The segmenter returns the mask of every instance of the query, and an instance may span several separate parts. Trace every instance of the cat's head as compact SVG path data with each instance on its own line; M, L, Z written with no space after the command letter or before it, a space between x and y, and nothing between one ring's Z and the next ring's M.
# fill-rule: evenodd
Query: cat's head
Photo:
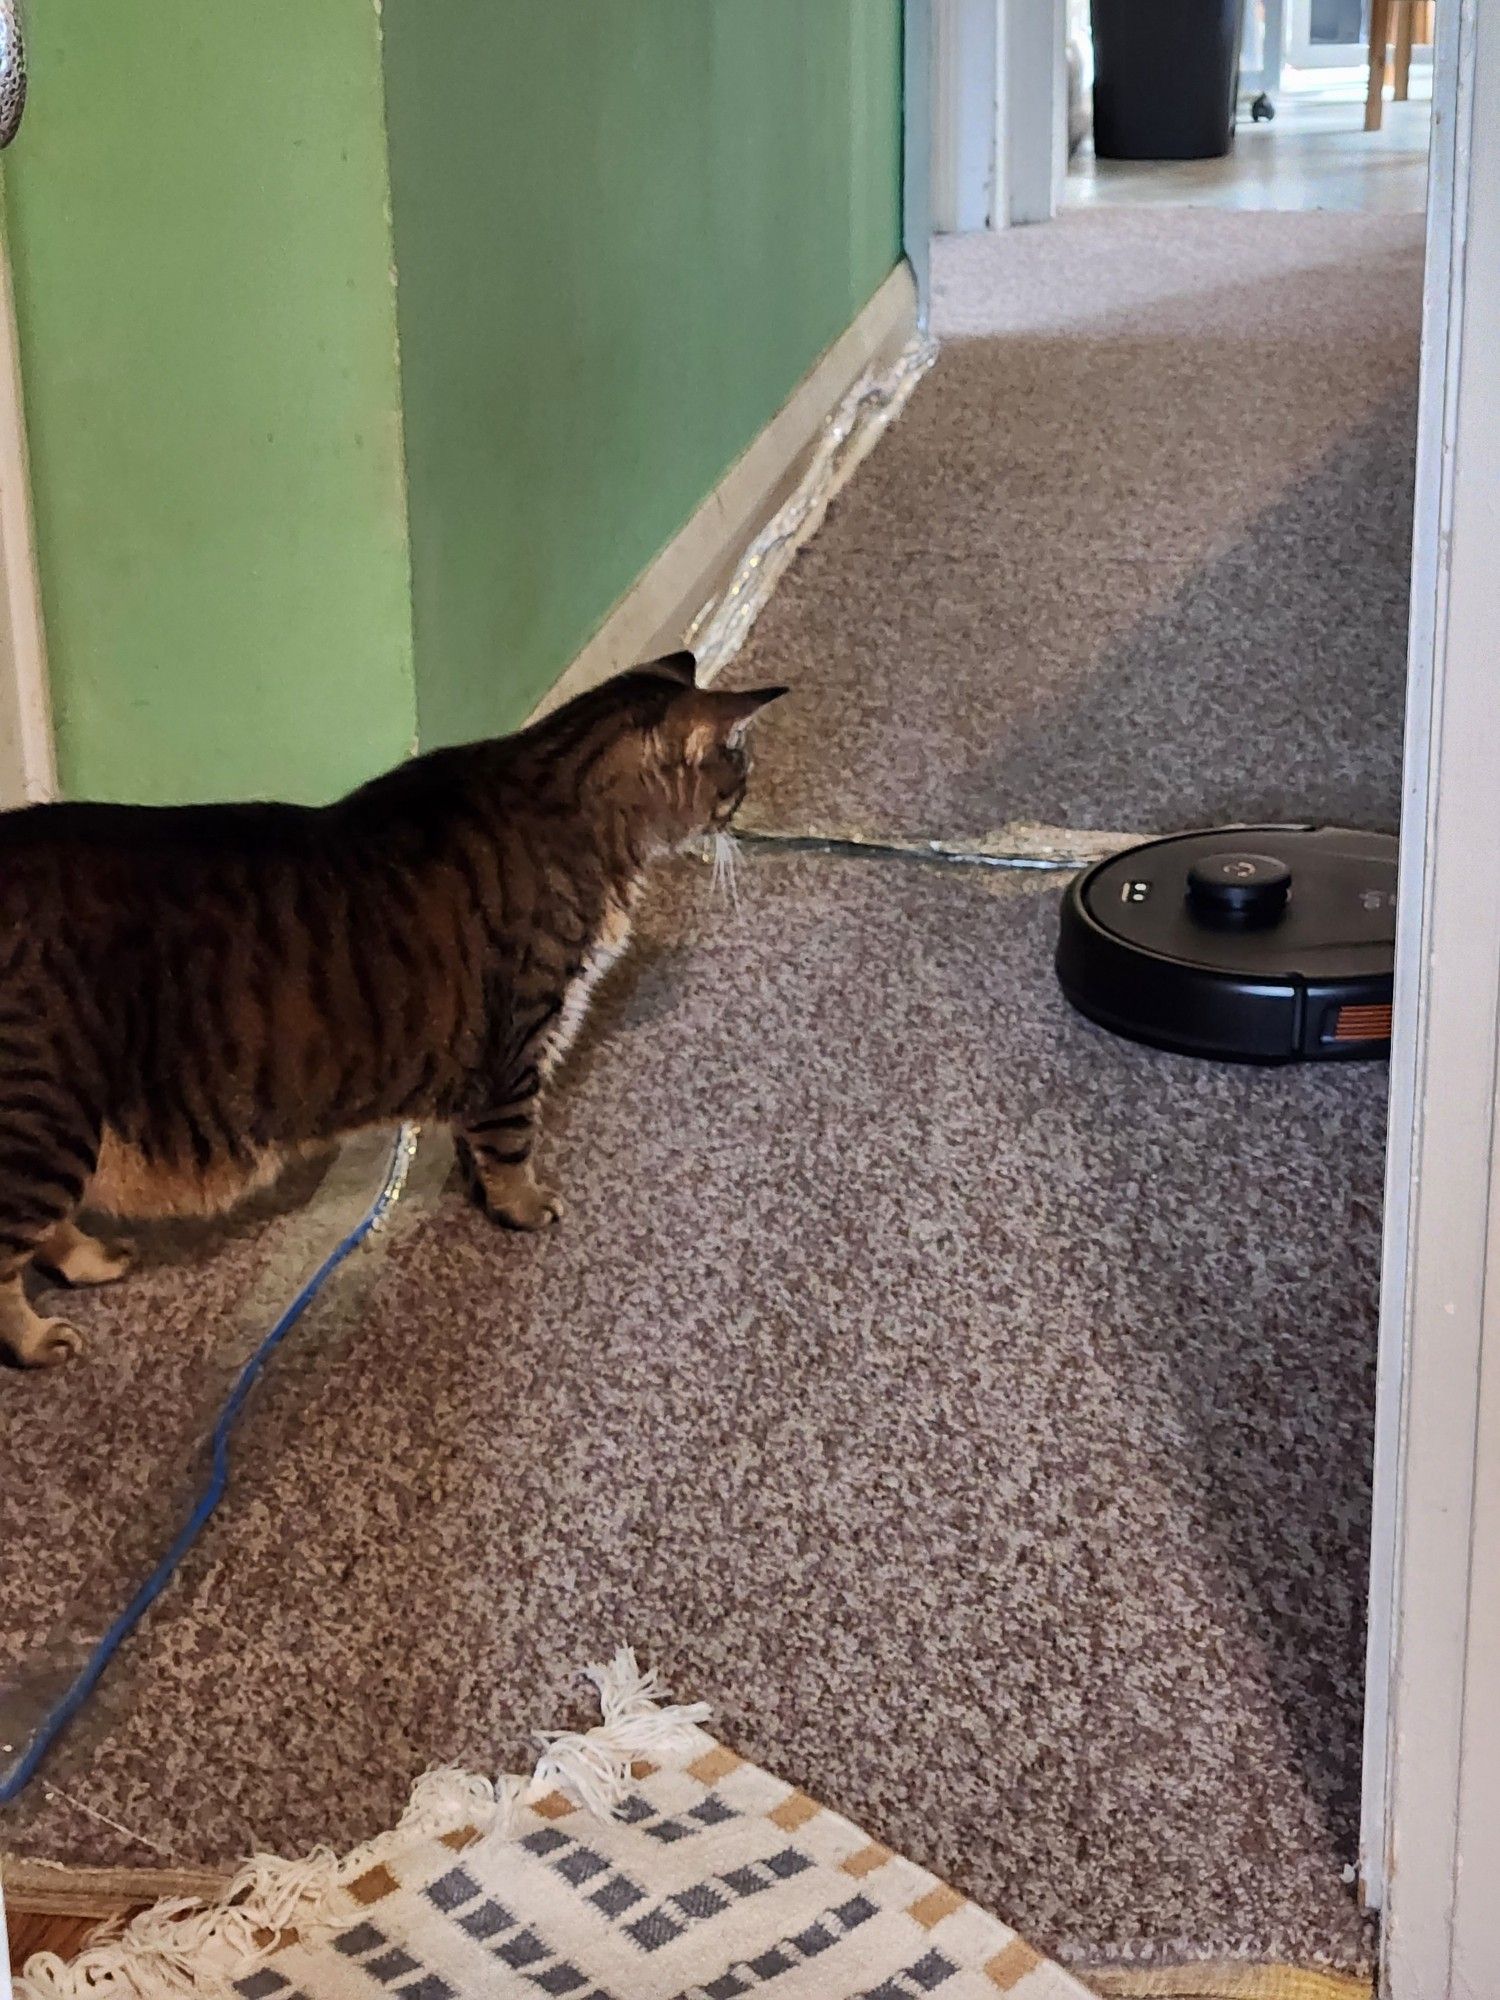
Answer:
M757 713L788 690L780 686L741 691L697 687L695 657L686 650L633 669L606 684L605 695L615 703L623 726L619 756L611 776L634 794L635 807L648 823L653 845L672 850L704 834L726 831L745 796L750 770L748 731Z

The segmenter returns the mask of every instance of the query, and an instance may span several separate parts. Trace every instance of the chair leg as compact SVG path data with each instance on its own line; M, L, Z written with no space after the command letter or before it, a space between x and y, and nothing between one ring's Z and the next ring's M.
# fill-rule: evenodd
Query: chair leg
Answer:
M1409 85L1415 24L1416 0L1397 0L1398 14L1396 25L1395 50L1393 73L1393 96L1395 101L1407 101L1409 97Z
M1382 126L1384 76L1389 36L1391 0L1370 0L1369 77L1364 122L1366 131L1378 131Z

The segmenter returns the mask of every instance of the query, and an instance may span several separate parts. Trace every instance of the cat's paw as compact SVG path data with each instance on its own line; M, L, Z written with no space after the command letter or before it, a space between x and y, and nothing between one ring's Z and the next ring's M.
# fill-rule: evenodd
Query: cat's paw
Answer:
M457 1150L461 1179L470 1200L494 1223L512 1230L530 1232L543 1230L556 1224L564 1213L561 1198L551 1189L535 1181L529 1162L509 1163L484 1160L467 1141L460 1139Z
M486 1191L486 1207L490 1217L502 1227L518 1231L535 1232L555 1225L563 1215L563 1202L554 1191L538 1183L532 1182L518 1187L513 1184Z
M74 1230L67 1244L49 1254L48 1245L43 1245L36 1255L36 1263L70 1286L94 1287L116 1282L128 1273L135 1261L134 1245L125 1240L101 1241Z
M74 1327L63 1319L36 1319L18 1335L12 1337L10 1343L15 1362L22 1368L45 1368L59 1365L69 1359L83 1347L83 1335Z

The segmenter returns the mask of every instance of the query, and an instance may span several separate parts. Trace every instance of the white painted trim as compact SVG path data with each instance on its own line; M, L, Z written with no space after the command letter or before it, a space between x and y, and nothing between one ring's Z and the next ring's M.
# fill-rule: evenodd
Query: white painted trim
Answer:
M957 233L965 206L961 191L961 165L965 151L958 128L956 102L961 95L959 80L962 57L962 37L957 24L967 10L963 0L933 0L930 57L931 148L929 184L933 233L942 234Z
M895 269L847 330L834 342L675 537L650 564L533 712L533 719L620 670L680 645L694 618L717 587L727 583L742 552L782 505L834 409L868 366L895 359L917 330L916 290L910 267L904 262Z
M933 230L931 176L933 137L932 94L932 50L933 32L931 0L903 0L902 155L902 244L915 281L917 325L924 334L928 328L930 297L930 249Z
M1403 778L1402 895L1389 1094L1388 1143L1374 1472L1361 1821L1361 1882L1365 1900L1376 1910L1384 1904L1387 1836L1390 1688L1395 1648L1396 1536L1412 1223L1411 1184L1417 1161L1420 997L1426 915L1425 864L1434 801L1431 761L1440 596L1446 603L1446 570L1441 558L1454 427L1456 377L1450 364L1455 294L1461 294L1467 195L1458 203L1457 138L1462 121L1466 159L1472 102L1460 104L1456 12L1434 95L1422 336L1423 372L1418 440Z
M932 109L931 201L933 230L938 233L969 232L1004 226L1009 219L1008 179L1003 120L1000 115L1004 34L1008 11L1005 0L934 0L932 15L931 105Z
M0 810L56 797L57 783L45 642L36 563L18 339L8 256L0 245Z
M1067 0L1006 0L1007 18L1004 34L1005 97L1004 116L1009 222L1019 225L1050 220L1057 214L1062 198L1068 158Z
M1500 631L1500 155L1500 20L1489 0L1449 0L1439 11L1412 637L1387 1232L1377 1445L1366 1870L1383 1905L1382 1990L1389 2000L1492 2000L1500 1991L1500 1075L1500 903L1486 892L1500 865L1500 704L1495 697L1495 634Z
M933 0L931 185L934 229L948 233L1051 220L1061 203L1068 160L1067 0Z

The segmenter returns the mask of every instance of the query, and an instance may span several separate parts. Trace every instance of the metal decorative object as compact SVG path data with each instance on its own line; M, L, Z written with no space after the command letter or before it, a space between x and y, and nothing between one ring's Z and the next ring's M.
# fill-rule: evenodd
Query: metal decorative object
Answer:
M24 43L18 0L0 0L0 150L9 145L19 130L26 102L27 84Z

